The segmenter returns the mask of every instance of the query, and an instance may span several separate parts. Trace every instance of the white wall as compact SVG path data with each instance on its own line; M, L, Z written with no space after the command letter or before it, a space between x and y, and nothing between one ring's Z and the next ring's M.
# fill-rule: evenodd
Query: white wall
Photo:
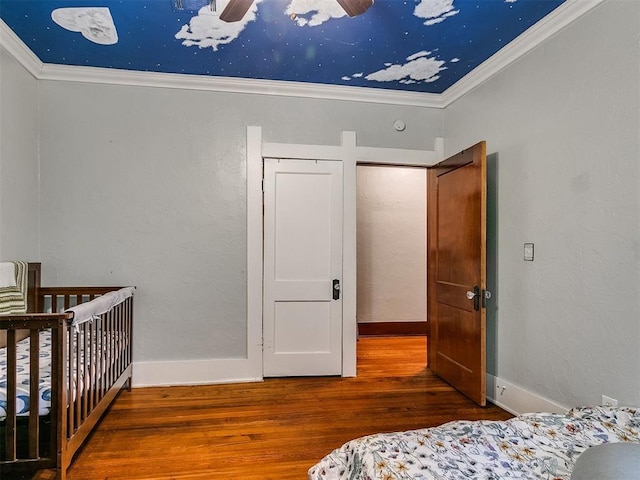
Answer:
M40 260L39 241L39 194L37 97L38 87L37 80L4 49L0 48L0 261L18 260L35 261Z
M342 130L354 130L361 145L432 149L435 138L441 134L442 112L438 110L319 100L42 81L39 90L40 112L42 191L42 250L44 282L58 284L136 284L135 361L140 362L228 358L242 358L246 353L246 167L245 138L247 125L262 125L264 141L340 145ZM394 131L393 122L400 117L408 124L404 133Z
M426 169L408 167L361 165L357 168L357 316L358 323L426 321Z
M444 121L448 155L486 138L488 153L496 153L496 171L491 182L496 183L497 257L490 260L497 264L499 283L497 294L496 366L490 373L536 395L566 406L600 403L602 393L617 399L623 404L640 405L640 99L639 39L640 31L640 2L615 0L604 3L498 75L445 110ZM535 262L523 262L523 242L535 242Z

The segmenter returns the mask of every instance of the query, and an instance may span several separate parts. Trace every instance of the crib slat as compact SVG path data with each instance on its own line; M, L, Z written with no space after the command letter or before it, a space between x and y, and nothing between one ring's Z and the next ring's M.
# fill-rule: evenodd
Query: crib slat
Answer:
M128 328L127 319L128 311L127 304L125 304L122 309L122 326L120 331L120 335L122 335L122 354L123 358L121 367L123 372L125 370L128 360Z
M122 315L123 309L123 305L119 304L115 311L116 319L116 328L117 336L115 340L117 345L116 349L117 355L117 374L118 376L122 373L123 369L123 345L122 341L123 341L122 335L123 329Z
M120 323L120 317L121 305L114 309L114 332L113 330L114 353L115 357L113 362L114 366L114 380L120 375L121 371L121 345L120 334L121 330Z
M109 361L110 353L111 340L110 335L110 320L109 322L110 313L108 313L103 316L105 324L104 337L105 341L104 364L104 385L105 393L109 390L110 378L111 366Z
M104 364L104 385L105 391L108 390L109 385L110 381L110 368L109 361L110 351L110 331L109 318L110 316L108 312L107 314L103 315L104 329L103 333L105 345L104 352L105 363Z
M110 333L111 343L111 353L112 355L110 363L112 368L112 375L110 385L112 385L114 380L118 377L119 371L118 341L117 335L118 329L117 331L118 307L112 309L111 316L111 329Z
M83 345L82 349L83 353L82 372L82 382L83 386L82 391L82 421L87 417L89 406L88 408L89 387L90 389L89 380L89 375L90 365L89 361L88 328L88 324L84 323L82 326L81 331Z
M51 399L55 399L55 405L56 419L56 423L52 429L51 445L58 451L62 449L66 439L67 421L68 414L67 401L67 385L68 381L66 377L67 370L64 364L68 350L68 335L66 325L61 322L57 328L52 330L52 375L55 374L59 381L52 384L54 396Z
M69 394L67 412L67 439L74 432L75 422L75 410L73 406L74 397L73 392L73 370L75 362L75 350L73 347L73 338L71 338L70 330L63 333L67 339L68 364L67 365L67 376L65 388Z
M128 333L127 342L127 360L126 364L129 365L132 363L133 359L132 355L133 347L133 326L134 304L133 299L126 304L128 305L126 319L126 332ZM131 382L129 382L129 390L132 387Z
M57 381L51 381L51 425L48 445L57 452L58 440L59 436L58 433L61 428L63 419L61 411L59 407L61 400L60 398L61 392L60 386ZM52 328L51 333L51 378L55 379L59 378L60 370L60 357L61 353L59 345L60 337L60 332L58 328Z
M97 362L98 368L98 385L97 396L98 402L102 399L104 390L105 366L105 344L104 323L102 319L100 320L99 337L99 347L98 351L99 353L99 357Z
M83 397L82 386L82 357L83 347L79 333L75 328L70 327L71 336L74 342L71 346L76 345L76 359L72 380L75 385L74 406L75 404L75 423L73 432L77 431L77 426L82 422L82 395Z
M30 384L30 400L28 430L28 448L29 458L39 458L39 388L40 350L39 331L36 329L31 329L29 338L30 366L29 382Z
M107 387L108 388L112 385L113 381L114 369L114 361L115 357L113 331L114 333L113 324L113 309L106 314L107 320L108 350L107 348L108 362Z
M112 338L112 352L114 356L112 358L111 363L113 367L113 380L119 376L120 372L120 367L119 362L120 362L119 339L119 310L120 306L116 306L112 311L112 330L111 334Z
M96 392L96 342L96 330L95 323L91 321L89 328L89 346L90 364L94 367L90 369L88 382L89 396L89 404L91 410L95 407L96 403L95 390Z
M6 459L12 461L16 460L17 456L16 443L16 398L17 364L16 337L16 331L10 328L7 332L7 366L8 370L7 375L7 405L6 409L7 415L6 420L6 437L5 439Z

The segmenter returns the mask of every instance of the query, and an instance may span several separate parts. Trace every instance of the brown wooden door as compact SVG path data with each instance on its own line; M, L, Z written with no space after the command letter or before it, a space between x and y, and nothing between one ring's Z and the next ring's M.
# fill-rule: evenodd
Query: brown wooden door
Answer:
M486 287L486 149L484 141L453 156L431 168L428 173L427 223L428 227L428 319L430 331L428 338L428 352L429 366L433 372L480 405L486 405L486 360L485 356L486 316L482 298Z

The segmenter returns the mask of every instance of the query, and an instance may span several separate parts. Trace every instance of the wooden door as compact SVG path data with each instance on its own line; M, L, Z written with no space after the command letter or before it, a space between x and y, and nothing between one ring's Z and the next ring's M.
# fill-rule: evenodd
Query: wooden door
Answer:
M428 349L429 366L433 372L480 405L486 405L486 361L485 354L486 332L486 314L483 303L486 284L486 143L482 142L449 158L430 169L428 175L427 223L428 227L428 320L429 324Z
M263 375L269 376L338 375L342 374L342 305L340 286L342 275L342 235L343 185L342 163L337 161L292 160L264 159L264 246Z

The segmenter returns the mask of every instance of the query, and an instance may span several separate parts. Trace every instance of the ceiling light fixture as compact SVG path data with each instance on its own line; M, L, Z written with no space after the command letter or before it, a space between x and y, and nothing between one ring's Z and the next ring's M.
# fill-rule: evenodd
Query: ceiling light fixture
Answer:
M220 19L226 22L236 22L241 20L252 5L254 0L229 0L229 2L220 15ZM345 11L350 18L364 13L367 9L373 5L373 0L336 0Z
M212 12L217 12L217 0L171 0L172 8L175 11L181 12L186 11L191 11L196 12L200 10L203 6L208 6Z
M255 0L230 0L220 14L220 20L227 22L238 22L243 18ZM189 11L198 11L203 7L208 5L212 12L217 12L216 0L171 0L173 10L178 12ZM334 0L342 7L349 17L353 17L362 14L373 5L374 0Z

